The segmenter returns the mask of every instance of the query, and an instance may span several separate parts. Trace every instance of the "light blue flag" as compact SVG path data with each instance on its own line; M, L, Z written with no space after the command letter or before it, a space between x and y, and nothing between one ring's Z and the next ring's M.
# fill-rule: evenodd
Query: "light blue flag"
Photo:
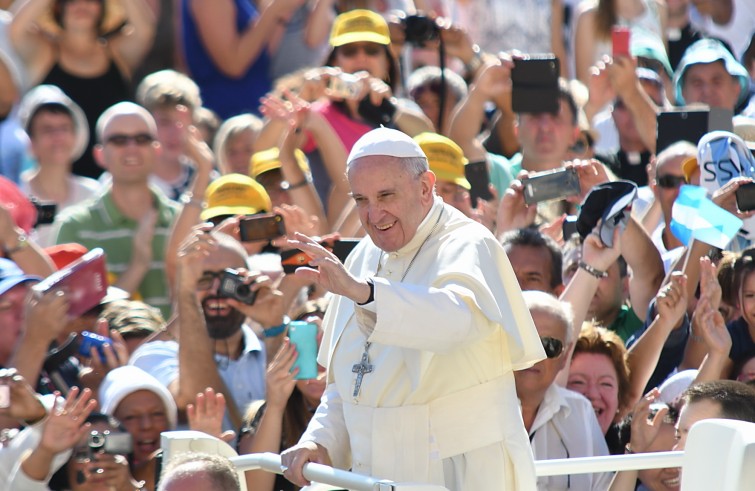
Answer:
M703 242L720 249L725 249L743 225L743 221L734 215L721 208L707 198L705 188L689 185L682 185L678 196L673 205L672 212L672 220L670 226L671 232L683 243L688 247L693 239Z

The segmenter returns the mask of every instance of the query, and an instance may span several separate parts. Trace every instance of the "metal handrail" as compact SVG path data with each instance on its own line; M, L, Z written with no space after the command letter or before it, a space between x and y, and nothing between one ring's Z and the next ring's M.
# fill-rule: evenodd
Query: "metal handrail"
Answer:
M682 466L684 451L666 451L662 452L643 453L623 455L614 455L594 457L582 457L576 458L543 460L535 461L536 476L548 476L574 474L594 473L678 467Z

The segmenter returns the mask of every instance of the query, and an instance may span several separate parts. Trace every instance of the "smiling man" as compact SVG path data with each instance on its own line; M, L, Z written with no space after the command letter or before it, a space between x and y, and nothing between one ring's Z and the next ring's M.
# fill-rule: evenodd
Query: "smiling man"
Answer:
M513 371L531 366L545 356L505 252L489 231L444 202L433 192L436 180L419 145L402 132L380 127L364 135L353 148L347 162L347 176L366 236L352 253L345 265L311 238L299 234L291 243L312 256L311 269L296 270L335 294L324 322L324 335L319 362L328 369L327 387L321 403L298 445L283 453L284 475L299 486L306 482L301 470L306 462L331 463L336 467L389 480L438 484L452 490L481 489L534 490L534 468L515 394Z
M122 102L108 108L97 121L97 137L99 142L94 149L94 155L98 164L112 175L112 181L95 199L70 208L56 218L57 230L55 243L78 243L89 249L102 246L106 254L108 271L114 279L111 283L153 306L160 308L164 318L170 318L170 302L164 260L167 238L179 205L168 200L162 192L149 186L148 179L154 170L161 147L156 140L157 129L154 119L146 109L131 102Z

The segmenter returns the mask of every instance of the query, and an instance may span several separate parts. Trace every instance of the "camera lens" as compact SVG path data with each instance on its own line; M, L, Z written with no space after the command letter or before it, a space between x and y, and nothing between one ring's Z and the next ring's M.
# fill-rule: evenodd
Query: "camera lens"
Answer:
M249 285L243 284L239 284L236 288L235 292L237 296L243 297L247 297L251 291Z

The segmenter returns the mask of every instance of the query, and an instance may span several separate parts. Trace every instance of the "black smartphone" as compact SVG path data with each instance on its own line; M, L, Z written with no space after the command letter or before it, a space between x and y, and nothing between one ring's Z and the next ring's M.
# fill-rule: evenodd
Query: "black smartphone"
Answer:
M750 183L743 184L736 190L735 197L738 209L743 212L748 211L755 210L755 182L748 182Z
M567 169L563 168L552 171L544 172L536 174L531 174L528 178L522 179L525 204L535 204L541 202L560 199L580 194L580 189L579 178L576 169L572 168Z
M282 215L269 213L267 214L250 215L242 217L239 221L239 235L241 242L248 242L270 240L285 235L285 225Z
M577 227L576 225L578 216L574 215L568 215L565 219L562 224L562 237L565 242L569 240L577 231Z
M476 208L478 198L488 201L494 198L489 188L490 178L486 161L471 162L465 165L465 177L471 186L470 193L471 207Z
M52 224L55 218L57 210L57 205L54 203L42 203L36 200L32 200L32 204L35 206L37 213L37 218L36 222L34 226L36 227L40 225Z
M512 89L512 105L514 113L559 113L559 89L558 82L560 71L559 59L550 53L545 55L529 55L525 59L514 59L514 65L511 71Z
M377 127L382 125L386 126L390 124L392 121L397 109L395 105L388 99L383 99L379 105L374 105L370 100L369 95L360 101L358 107L358 113L369 123Z

